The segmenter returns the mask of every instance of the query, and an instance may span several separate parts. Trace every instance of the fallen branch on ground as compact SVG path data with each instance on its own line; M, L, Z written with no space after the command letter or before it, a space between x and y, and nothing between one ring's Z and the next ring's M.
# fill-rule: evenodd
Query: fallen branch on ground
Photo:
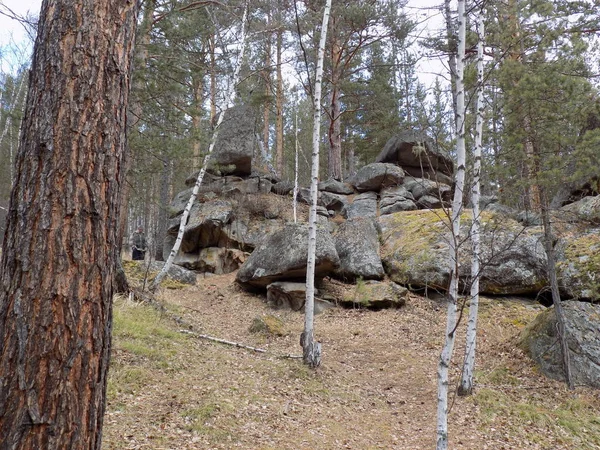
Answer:
M192 331L181 329L179 332L190 335L194 337L232 346L239 348L250 350L259 353L269 353L265 349L254 347L230 341L208 335L202 334L197 333ZM301 355L297 355L288 354L284 355L278 355L275 357L283 359L301 359L304 357Z

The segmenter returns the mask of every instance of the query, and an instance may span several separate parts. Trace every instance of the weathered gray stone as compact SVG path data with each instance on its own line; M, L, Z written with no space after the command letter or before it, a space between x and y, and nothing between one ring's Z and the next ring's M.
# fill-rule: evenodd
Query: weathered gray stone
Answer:
M387 188L381 191L381 198L379 205L380 215L390 214L401 211L408 211L417 209L412 193L403 186L393 187Z
M250 175L252 171L252 159L255 139L254 136L255 116L253 107L245 105L239 105L233 107L226 111L223 123L221 124L219 133L211 159L214 161L214 167L222 173L229 173L237 175Z
M438 149L433 140L427 136L423 134L412 132L404 132L390 138L379 155L378 155L375 162L383 162L396 164L403 168L409 174L417 177L435 179L435 174L442 174L450 177L454 174L453 162L445 153ZM443 182L445 180L437 180Z
M450 200L451 194L451 187L445 184L439 183L431 180L419 178L412 178L410 184L405 185L413 195L414 199L418 201L420 199L425 196L431 196L445 201Z
M443 291L447 289L452 265L449 255L448 244L450 237L446 222L434 211L422 210L381 216L379 220L382 230L382 259L385 270L390 279L398 283L420 289L433 289ZM481 234L482 266L480 285L480 291L487 294L524 295L536 295L547 284L545 251L540 240L540 230L526 229L512 219L499 217L486 213L481 216L483 226ZM470 275L470 257L469 220L463 220L461 224L461 259L460 272L461 280L468 280Z
M594 224L600 224L600 196L588 196L560 208L560 215L563 220L574 221L583 221L590 222Z
M280 309L290 309L294 311L303 311L306 298L306 283L280 281L272 283L267 287L267 301L272 307ZM314 313L319 314L326 310L336 306L328 301L317 297L319 290L315 289L314 306Z
M578 230L579 226L562 235L555 248L557 255L557 270L559 285L562 295L567 298L586 299L593 301L600 301L600 229L593 228Z
M283 281L278 281L272 283L267 286L267 303L273 307L281 309L290 309L294 311L301 311L304 307L306 295L306 283ZM315 290L315 294L317 294L318 290Z
M333 233L333 237L337 253L340 259L340 267L335 271L336 276L345 279L354 280L358 278L367 279L381 279L384 275L384 271L379 252L379 236L378 231L372 219L364 218L354 218L341 223Z
M336 194L346 195L350 195L354 193L352 186L347 183L341 182L337 180L333 179L329 179L325 181L319 182L318 186L318 190Z
M299 279L306 278L306 263L308 251L308 224L287 224L283 229L268 236L260 243L239 270L235 280L243 286L251 286L265 288L274 281ZM315 272L317 277L322 277L333 272L340 264L331 235L325 230L317 228L316 262Z
M349 204L348 197L345 195L337 194L328 192L324 190L321 194L321 202L328 210L332 210L339 213L343 210L345 206Z
M225 246L228 241L223 241L226 237L223 232L223 228L230 223L233 217L233 207L230 201L224 200L213 200L208 202L194 205L191 210L187 225L186 225L180 251L187 253L194 252L201 248L220 246ZM177 235L179 229L180 219L176 218L169 222L168 234Z
M404 177L404 171L398 165L383 163L373 163L363 167L354 175L346 181L355 187L359 192L372 191L378 192L382 189L391 186L396 186L402 184Z
M344 296L339 302L340 305L346 307L360 307L374 310L378 310L390 308L398 308L404 305L409 295L409 290L393 282L381 282L370 280L372 281L362 282L357 284L353 292Z
M174 263L187 269L202 272L208 272L216 274L225 274L230 273L236 270L242 265L248 255L241 250L221 247L208 247L200 250L194 253L185 253L179 252L174 261Z
M425 195L420 197L416 202L419 207L427 209L439 209L444 206L444 202L440 198L429 195Z
M196 285L196 273L180 266L172 264L167 274L168 278L183 284ZM161 271L164 265L164 262L152 261L149 266L149 271L157 273ZM142 261L136 261L136 263L140 264L142 269L145 270L147 265Z
M292 192L294 188L294 184L292 182L286 181L281 181L272 185L271 190L274 193L280 195L287 195L291 192Z
M358 195L353 200L353 202L345 206L342 211L342 215L348 219L359 217L377 218L377 194L373 192L366 192Z
M576 385L583 385L600 388L600 334L598 330L600 319L600 305L574 301L562 302L564 315L568 347L570 351L571 369L573 380ZM561 347L557 342L557 327L555 311L553 307L541 313L523 331L520 337L519 346L526 351L539 366L544 374L552 379L565 380L562 365Z

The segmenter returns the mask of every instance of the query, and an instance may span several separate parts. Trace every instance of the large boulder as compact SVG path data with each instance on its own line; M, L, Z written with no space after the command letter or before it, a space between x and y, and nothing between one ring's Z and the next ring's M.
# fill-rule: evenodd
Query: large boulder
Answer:
M404 172L401 168L394 164L380 163L379 162L366 165L362 168L354 175L346 181L355 187L359 192L372 191L378 192L382 189L391 186L396 186L402 184L404 177Z
M393 282L383 282L371 280L371 281L357 283L353 291L346 293L338 302L341 306L354 308L356 307L374 310L379 310L389 308L398 308L404 305L409 295L409 290Z
M335 194L350 195L354 193L352 186L347 183L341 182L337 180L333 179L329 179L318 183L318 190L333 193Z
M267 285L267 301L269 305L277 309L290 309L294 311L304 311L306 296L306 284L297 282L278 281ZM336 307L333 303L318 297L320 291L315 288L314 295L314 313L318 314L329 308Z
M280 230L266 237L254 251L238 271L236 281L243 286L265 288L274 281L301 279L306 278L306 264L308 252L308 225L290 223ZM318 226L317 231L315 276L323 277L334 272L339 267L340 263L331 234Z
M400 166L410 175L421 178L427 178L449 184L451 184L454 168L453 163L449 156L437 148L433 140L424 134L412 132L404 132L390 138L376 159L376 162L392 163Z
M364 192L364 193L356 195L351 203L344 206L342 210L342 215L348 219L359 217L368 218L377 218L377 194L374 192Z
M392 214L401 211L408 211L418 209L414 201L414 197L411 192L407 190L405 186L396 186L383 189L381 192L381 199L379 205L380 215Z
M431 196L444 201L447 201L451 199L451 187L446 184L427 179L411 177L405 177L404 186L410 191L414 198L414 200L419 200L425 196Z
M600 195L595 196L586 196L579 200L561 207L559 211L559 214L563 220L574 221L584 221L596 224L600 224Z
M379 236L378 231L373 220L366 218L354 218L346 221L339 225L333 234L334 243L340 260L340 267L335 271L336 276L344 279L353 280L360 278L365 279L381 279L385 275L379 252Z
M254 108L246 105L238 105L227 110L217 138L211 159L213 170L223 174L232 174L246 176L252 174L252 159L255 139L254 134L255 119Z
M195 272L187 269L176 264L172 264L167 273L167 278L182 284L195 285L197 276ZM162 270L164 266L164 262L154 261L149 264L148 271L154 275L158 273ZM137 262L140 266L142 270L146 270L146 266L144 262L140 261L141 262Z
M349 203L348 196L340 194L332 193L324 190L321 194L321 202L326 209L334 211L338 213L342 212Z
M556 248L558 252L557 271L560 290L562 295L567 298L584 299L595 301L600 300L600 229L592 228L581 231L571 229L562 235Z
M379 219L382 230L382 260L388 276L395 282L420 289L431 289L443 291L447 289L452 265L450 260L448 244L451 238L446 219L434 211L420 210L383 216ZM481 235L482 265L480 288L482 293L510 295L514 294L535 295L547 284L547 278L545 273L546 257L540 237L542 230L525 228L514 220L500 217L484 212L481 217L483 224ZM471 221L465 213L461 226L460 277L468 282L470 275L470 252L471 244L469 238Z
M600 389L600 335L598 331L598 325L600 321L600 305L574 301L562 302L568 347L570 351L571 371L574 383L578 385L586 385ZM539 366L544 374L552 379L564 380L561 349L557 341L557 324L554 306L539 314L522 332L520 337L519 346L526 351Z

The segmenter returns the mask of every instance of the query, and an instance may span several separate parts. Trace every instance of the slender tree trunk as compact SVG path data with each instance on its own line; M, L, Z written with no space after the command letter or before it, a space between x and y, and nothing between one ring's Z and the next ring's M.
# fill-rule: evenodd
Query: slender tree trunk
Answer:
M455 115L455 123L457 119L456 115L457 109L457 90L456 86L457 70L457 60L456 56L457 50L457 46L454 27L453 28L452 22L451 5L450 7L451 0L444 0L444 12L448 46L448 58L450 77L453 108Z
M568 345L566 327L559 289L556 270L555 239L552 232L552 228L550 219L549 202L544 189L540 188L542 196L542 202L541 213L544 232L544 236L545 248L547 256L547 269L550 282L551 291L558 331L558 337L560 344L565 380L569 389L574 389L574 385L571 368L570 359L570 353Z
M329 146L328 159L328 177L341 181L343 176L342 171L341 129L341 110L339 98L340 96L340 73L341 57L342 47L335 38L332 43L331 58L332 63L331 92L330 115L330 123L328 131Z
M280 20L279 22L280 26L277 32L276 48L277 82L276 107L276 150L277 172L280 177L283 177L284 173L283 135L283 120L284 110L283 112L284 95L282 69L282 47L283 31ZM282 8L280 4L278 8Z
M476 339L479 299L480 261L481 252L480 239L480 210L479 206L482 144L484 101L483 90L484 76L483 53L484 29L483 10L478 18L477 27L478 36L477 55L477 109L475 144L473 155L473 184L471 193L472 213L472 226L471 230L472 252L471 280L469 317L467 330L465 354L463 366L461 383L458 390L458 395L471 395L473 388L473 378L476 350Z
M297 198L299 189L298 178L298 171L299 167L298 160L299 147L298 136L298 117L299 101L298 97L296 102L295 119L295 155L294 176L293 203L293 213L294 223L297 223Z
M203 90L202 77L197 75L193 75L193 94L194 98L192 120L192 146L193 168L194 171L199 170L202 161L201 152L201 128L202 110L203 112L202 104L203 100L202 95Z
M130 72L138 3L118 0L86 0L77 2L45 0L42 5L34 53L22 134L17 157L16 181L12 191L0 271L0 446L3 450L30 449L100 449L101 444L112 321L112 302L118 247L120 201L124 175L123 166L126 147L126 112L130 83Z
M216 49L216 38L215 34L212 34L209 39L210 66L210 118L211 124L215 125L216 115L216 95L217 90L216 79L216 57L215 53Z
M300 339L303 350L303 362L313 368L320 365L321 357L321 343L314 341L314 301L315 279L316 251L317 217L317 206L319 163L320 122L321 110L321 94L325 45L332 0L327 0L324 10L318 53L313 104L313 125L311 181L310 191L311 201L309 216L309 228L306 285L305 320L304 329Z
M465 119L464 64L466 25L465 0L458 0L458 20L459 24L458 47L458 57L456 71L456 89L457 107L456 111L457 157L457 168L455 176L455 188L452 206L452 216L451 220L452 234L449 247L450 259L452 261L451 276L448 296L447 323L444 346L441 353L438 368L437 442L436 450L446 450L448 446L448 406L449 368L453 351L457 321L457 310L459 270L460 216L463 206L463 198L466 156L465 143Z
M163 267L150 286L150 291L155 291L159 286L171 267L180 247L190 212L198 193L219 133L219 128L223 121L226 111L233 105L235 97L235 90L238 83L241 66L243 62L246 45L246 23L248 11L248 1L246 1L242 23L242 27L240 41L240 50L233 77L227 95L228 103L219 115L208 150L206 154L191 195L185 208L181 218L178 234L176 240L168 258Z
M265 150L267 159L271 153L269 152L270 146L270 113L272 89L271 84L271 34L269 33L266 44L265 69L262 74L265 85L265 99L263 107L263 146ZM270 20L267 20L267 26L270 26Z

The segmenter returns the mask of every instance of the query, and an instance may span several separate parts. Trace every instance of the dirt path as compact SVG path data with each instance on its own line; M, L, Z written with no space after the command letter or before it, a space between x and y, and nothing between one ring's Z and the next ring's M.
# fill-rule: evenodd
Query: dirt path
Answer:
M298 342L304 319L300 313L270 310L260 297L247 294L233 284L233 275L205 278L199 286L163 293L163 299L200 332L269 350L265 355L180 335L164 359L140 358L116 336L114 376L121 380L125 371L133 367L144 368L141 381L117 387L109 402L105 426L105 449L429 449L435 446L436 372L445 321L445 309L442 304L415 296L400 310L378 311L332 309L316 317L316 332L323 345L323 366L316 371L308 370L299 360L283 359L277 356L302 352ZM527 358L514 348L514 339L520 328L536 314L535 308L525 303L489 301L482 306L477 395L466 399L456 397L450 419L451 449L549 449L598 448L598 442L586 442L600 404L597 393L581 389L571 394L562 385L540 377ZM248 329L254 317L272 313L284 322L284 336L250 333ZM560 416L568 404L577 405L578 411L589 419L587 431L571 431L568 425L551 423L561 417L582 423L580 415ZM461 361L462 349L458 346L454 361ZM166 318L162 324L176 330ZM600 430L600 417L595 426Z

